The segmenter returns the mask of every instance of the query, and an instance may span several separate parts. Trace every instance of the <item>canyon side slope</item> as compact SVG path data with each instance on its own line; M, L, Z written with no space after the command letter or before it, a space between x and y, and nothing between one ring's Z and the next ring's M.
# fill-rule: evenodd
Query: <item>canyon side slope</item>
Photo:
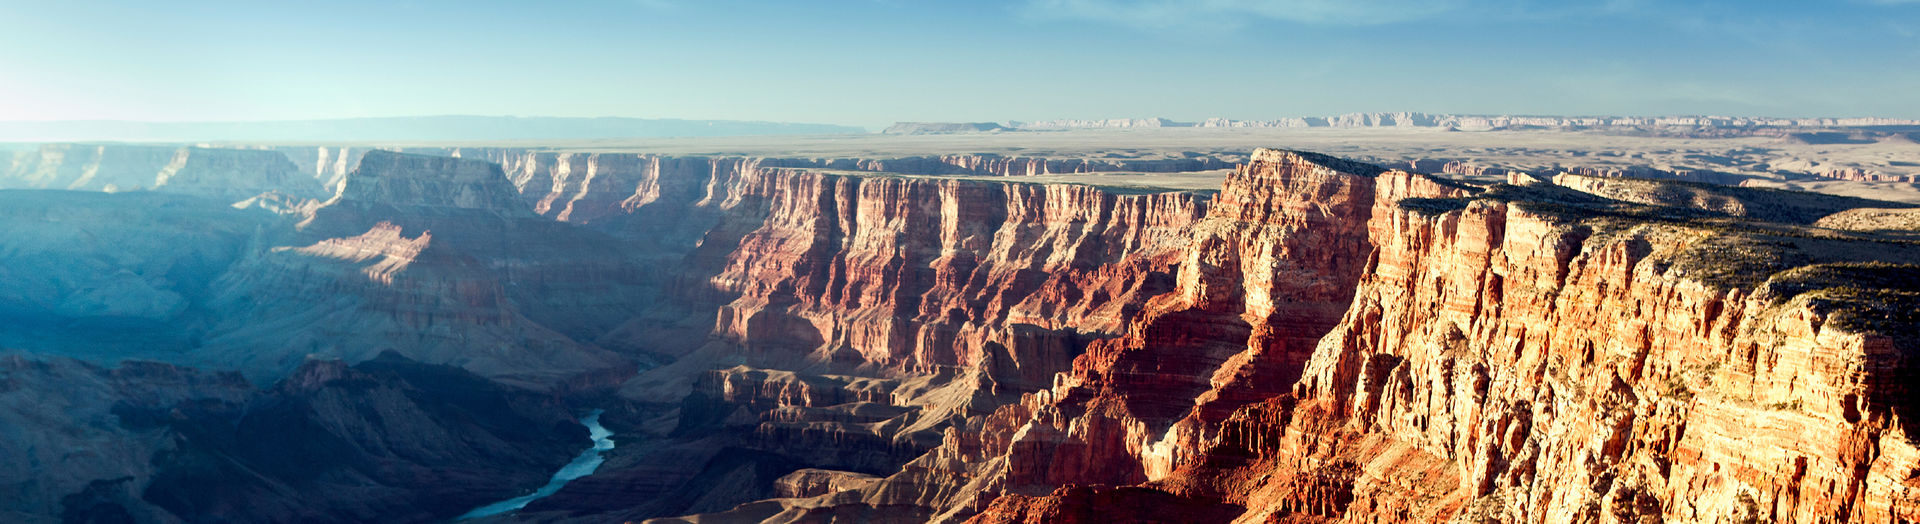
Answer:
M361 149L134 149L78 148L84 170L46 159L57 147L16 156L14 184L98 191L101 173L130 181L177 173L147 192L0 191L6 232L0 314L26 320L0 331L13 356L0 377L13 464L71 464L55 477L8 469L9 514L31 521L298 519L434 521L534 486L586 442L572 415L598 408L620 444L598 471L500 521L1231 522L1902 522L1920 519L1920 454L1913 441L1920 245L1899 220L1913 205L1752 187L1573 173L1466 181L1295 151L1257 149L1221 175L1217 190L1030 182L1064 174L1211 172L1232 166L1227 156L1096 160L975 155L773 158L483 148ZM177 174L216 171L257 153L286 155L228 179ZM112 362L128 355L167 361L93 365L45 354Z

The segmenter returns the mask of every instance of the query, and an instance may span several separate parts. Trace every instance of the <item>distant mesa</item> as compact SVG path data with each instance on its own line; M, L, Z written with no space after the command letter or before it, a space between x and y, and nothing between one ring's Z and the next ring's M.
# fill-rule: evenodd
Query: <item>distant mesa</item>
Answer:
M963 134L968 133L979 133L1009 131L1010 129L997 123L989 122L957 123L935 122L899 122L883 130L882 134L897 135Z
M1211 118L1196 122L1183 122L1160 118L1066 119L1013 122L1005 124L910 122L896 124L886 130L886 134L944 134L992 131L1056 131L1102 129L1226 128L1284 129L1289 128L1436 128L1444 131L1627 129L1745 129L1768 128L1882 128L1920 125L1920 120L1864 117L1860 118L1790 118L1691 116L1635 117L1601 116L1579 117L1507 115L1464 115L1409 112L1369 112L1320 117L1300 117L1265 120L1242 120ZM1794 140L1831 140L1835 138L1872 141L1857 134L1834 134L1806 133L1793 135Z
M1020 128L1030 130L1100 129L1166 128L1171 127L1195 127L1197 124L1177 122L1162 118L1128 119L1061 120L1049 120L1021 123L1015 125Z

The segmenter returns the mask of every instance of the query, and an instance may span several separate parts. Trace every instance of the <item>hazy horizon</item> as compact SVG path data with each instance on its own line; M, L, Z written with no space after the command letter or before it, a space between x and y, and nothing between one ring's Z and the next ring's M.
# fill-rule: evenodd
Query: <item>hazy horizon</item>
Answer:
M171 4L112 1L49 3L0 0L0 46L30 51L1 55L0 121L240 122L461 115L511 115L822 123L875 129L899 121L988 121L1162 117L1185 122L1213 117L1255 120L1363 112L1556 115L1692 115L1920 118L1920 97L1888 97L1888 92L1920 92L1920 1L1850 0L1831 2L1697 2L1682 6L1635 0L1578 3L1496 0L1334 2L1323 0L1000 0L962 4L875 0L796 5L750 1L606 0L549 5L423 0L393 4L359 1L314 6L223 1Z

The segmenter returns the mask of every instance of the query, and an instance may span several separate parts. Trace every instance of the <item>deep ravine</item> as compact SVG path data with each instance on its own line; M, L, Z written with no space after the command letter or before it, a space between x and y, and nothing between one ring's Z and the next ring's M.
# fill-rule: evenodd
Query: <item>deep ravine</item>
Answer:
M522 509L531 502L554 494L571 481L592 474L604 461L603 453L615 448L615 442L611 439L612 433L600 424L599 420L604 410L596 409L580 419L580 423L589 429L593 445L584 451L572 461L557 471L547 484L532 493L482 506L462 515L454 520L461 521L498 515Z

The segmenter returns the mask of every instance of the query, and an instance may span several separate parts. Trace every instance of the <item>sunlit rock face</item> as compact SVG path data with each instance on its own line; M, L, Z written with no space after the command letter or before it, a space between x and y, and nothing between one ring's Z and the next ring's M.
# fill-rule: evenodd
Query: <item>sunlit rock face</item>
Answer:
M1912 251L1843 237L1811 241L1790 226L1722 227L1728 215L1759 225L1775 217L1688 200L1676 208L1654 208L1555 189L1479 188L1298 153L1267 151L1233 176L1191 233L1174 289L1147 302L1119 338L1095 341L1050 387L952 428L940 446L874 485L784 504L774 520L857 514L907 504L924 508L917 518L994 521L1066 517L1089 499L1112 504L1230 504L1226 519L1446 520L1463 517L1512 521L1723 520L1895 522L1912 515L1915 495L1906 481L1919 466L1901 421L1910 407L1906 304L1913 266L1857 266L1866 259L1912 263ZM1146 491L1054 492L1058 485L1134 484ZM1827 198L1768 207L1788 224ZM1843 287L1848 281L1892 288L1878 296Z
M1497 188L1481 198L1462 198L1467 192L1386 173L1374 181L1403 180L1397 198L1383 198L1364 225L1369 254L1349 305L1304 362L1275 366L1299 374L1263 401L1235 410L1217 425L1204 424L1210 395L1196 396L1194 413L1156 446L1130 447L1125 439L1108 443L1108 457L1140 456L1142 467L1095 474L1124 474L1180 496L1243 506L1242 520L1442 521L1459 518L1528 522L1701 521L1825 521L1898 522L1914 518L1916 457L1910 437L1912 316L1914 265L1859 265L1864 259L1912 263L1912 250L1869 241L1809 240L1800 229L1754 226L1729 231L1718 218L1698 219L1696 209L1652 210L1550 189ZM990 522L1034 510L1035 501L997 506L977 519ZM1217 378L1212 393L1256 388L1238 374ZM1828 200L1809 195L1811 201L1767 208L1791 213ZM1035 415L1023 434L1049 417ZM1290 198L1326 193L1289 191Z

